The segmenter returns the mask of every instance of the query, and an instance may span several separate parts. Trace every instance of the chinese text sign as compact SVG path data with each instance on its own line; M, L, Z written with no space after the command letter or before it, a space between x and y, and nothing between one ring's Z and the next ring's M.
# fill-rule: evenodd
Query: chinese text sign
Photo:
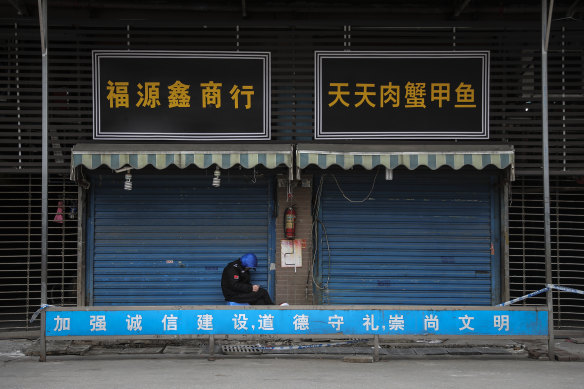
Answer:
M315 56L315 138L320 139L489 139L489 52L340 52L316 51Z
M138 139L255 140L268 140L270 136L270 53L222 52L93 51L94 139Z
M177 309L96 311L67 311L49 310L46 314L46 336L80 336L173 335L235 334L332 334L355 335L482 335L547 336L547 310L515 310L503 309L481 310L351 310L277 309L222 309L200 310L195 309L175 310Z

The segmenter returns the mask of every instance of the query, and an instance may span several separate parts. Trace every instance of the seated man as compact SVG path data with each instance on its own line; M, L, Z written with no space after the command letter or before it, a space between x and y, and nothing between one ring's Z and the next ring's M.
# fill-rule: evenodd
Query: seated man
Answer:
M251 305L272 305L274 304L266 290L257 285L251 285L249 269L255 269L257 265L257 258L253 253L249 253L234 261L229 263L223 270L221 284L222 290L226 301L241 303L248 303Z

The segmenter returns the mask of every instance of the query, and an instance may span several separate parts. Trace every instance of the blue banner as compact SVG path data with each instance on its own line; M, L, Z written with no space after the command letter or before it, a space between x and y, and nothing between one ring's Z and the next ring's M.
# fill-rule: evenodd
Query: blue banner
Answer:
M511 335L546 336L548 327L548 312L543 310L447 310L327 310L303 309L245 309L187 310L165 309L149 310L131 309L127 310L61 311L52 308L46 312L46 336L121 336L144 335L175 335L234 334L281 335L285 334L300 335L306 334L367 335Z

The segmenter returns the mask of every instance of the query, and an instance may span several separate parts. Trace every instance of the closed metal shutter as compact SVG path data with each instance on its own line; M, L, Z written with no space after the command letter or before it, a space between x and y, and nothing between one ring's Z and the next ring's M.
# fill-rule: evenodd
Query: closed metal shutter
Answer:
M482 172L414 171L395 171L393 181L384 180L383 169L376 178L369 172L362 174L348 173L328 174L324 177L320 202L320 215L318 269L322 286L321 297L324 304L463 305L490 305L498 298L499 238L499 200L495 190L496 177ZM349 202L347 198L353 201L368 199L362 202Z
M133 175L133 191L123 190L123 174L104 174L92 176L88 226L88 258L87 281L89 303L95 305L180 305L225 304L220 287L221 274L225 265L250 251L258 256L258 268L252 275L252 282L268 287L268 258L273 258L272 218L273 199L270 182L258 178L254 184L250 178L233 176L223 177L219 189L211 186L212 176L194 177L190 175L145 175L138 172Z

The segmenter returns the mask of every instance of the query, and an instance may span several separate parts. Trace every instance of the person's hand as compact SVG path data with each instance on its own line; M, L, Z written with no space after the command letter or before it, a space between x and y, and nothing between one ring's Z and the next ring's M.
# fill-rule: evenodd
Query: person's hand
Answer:
M255 292L259 291L260 287L259 285L253 285L252 288L253 292Z

